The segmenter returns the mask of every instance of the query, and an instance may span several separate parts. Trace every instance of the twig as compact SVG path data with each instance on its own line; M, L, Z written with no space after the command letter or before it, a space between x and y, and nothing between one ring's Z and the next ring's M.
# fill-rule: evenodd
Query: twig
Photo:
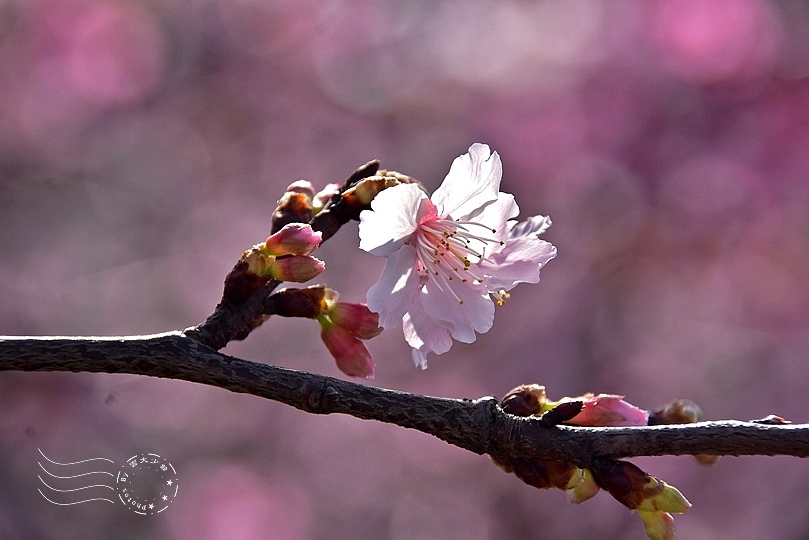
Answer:
M380 421L418 430L470 451L500 458L529 457L567 461L584 468L596 458L692 454L729 455L786 455L809 458L809 425L771 425L738 421L704 422L693 424L620 428L546 427L537 419L521 418L504 413L493 396L473 400L440 398L389 390L243 360L224 355L179 332L146 336L116 337L0 337L0 371L52 371L128 373L196 382L278 401L310 413L322 414L341 413L364 419Z

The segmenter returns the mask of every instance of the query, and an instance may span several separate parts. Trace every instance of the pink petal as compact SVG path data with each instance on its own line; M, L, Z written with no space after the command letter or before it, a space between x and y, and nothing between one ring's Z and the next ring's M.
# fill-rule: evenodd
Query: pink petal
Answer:
M372 210L365 210L360 214L361 221L359 226L360 248L375 255L388 256L399 248L403 243L417 229L419 213L424 202L429 202L425 193L414 184L401 184L386 189L377 194L371 203Z
M443 216L448 215L456 219L463 219L478 209L497 199L502 173L502 165L499 156L496 152L492 153L487 145L476 143L469 148L468 153L460 156L454 160L449 172L441 185L434 193L431 199Z
M551 244L534 236L526 236L508 241L502 250L481 261L479 265L486 275L485 284L488 290L493 291L502 289L509 290L519 283L537 283L540 279L540 269L557 254L556 248Z
M370 310L379 314L379 325L385 328L393 328L400 324L405 314L413 303L419 288L419 279L415 267L417 260L415 247L403 245L399 250L390 255L378 282L367 293L367 305Z
M628 426L643 426L648 424L648 412L638 408L623 400L623 396L615 395L600 394L584 400L584 407L580 413L567 423L575 425L597 427L606 426L611 427Z

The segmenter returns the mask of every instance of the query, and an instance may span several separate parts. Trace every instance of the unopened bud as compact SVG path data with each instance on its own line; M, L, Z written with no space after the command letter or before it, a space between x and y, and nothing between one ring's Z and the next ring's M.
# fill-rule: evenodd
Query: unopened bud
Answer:
M364 304L353 303L335 302L329 311L328 315L332 322L337 325L342 327L355 335L358 339L371 339L379 335L383 330L379 325L379 314L373 312Z
M327 318L323 317L318 319L321 325L321 337L324 343L334 358L339 369L348 376L374 379L374 361L369 351L359 339L346 330L328 320Z
M571 478L566 489L570 491L570 501L576 505L595 496L600 489L598 485L595 481L591 472L587 469L578 469Z
M307 255L316 248L318 247L322 240L322 233L313 231L310 225L301 223L289 223L268 238L264 243L264 247L261 253L278 257L285 255Z
M667 484L663 481L651 476L645 487L645 492L654 494L643 499L637 509L639 511L660 511L672 513L682 513L689 509L692 505L681 493L678 489Z
M505 412L518 416L526 417L540 413L547 400L544 386L536 384L518 386L506 394L501 401L500 405Z
M701 408L693 401L686 399L676 399L663 406L655 409L650 412L648 424L653 425L676 424L694 423L702 420L703 416Z
M544 460L525 458L517 458L509 463L515 475L527 484L540 489L549 489L554 487L560 489L566 489L573 475L579 469L571 464L554 460Z
M306 196L311 199L314 195L314 188L311 182L301 179L294 182L287 187L286 192L298 193Z
M310 184L308 187L298 181L290 185L287 191L277 203L277 207L273 214L272 219L271 233L275 233L289 223L307 223L313 218L312 203L313 191Z
M342 196L344 200L347 200L357 204L365 206L369 205L376 195L383 190L399 183L395 178L388 178L377 176L373 176L362 180L353 187L345 191Z
M676 534L673 517L669 514L665 512L651 512L639 511L638 514L644 524L646 535L651 540L676 540Z
M339 191L340 186L335 183L329 183L319 192L313 197L312 206L313 214L317 216L320 212L334 195Z
M704 454L697 454L693 456L696 460L696 461L702 465L711 466L716 464L720 460L720 456L716 455Z
M264 277L270 275L269 269L276 261L276 257L262 253L263 244L259 244L244 252L241 260L247 264L247 272L252 275Z
M300 289L298 288L286 288L272 294L268 300L271 306L267 311L272 314L287 317L298 317L316 319L325 313L327 308L324 297L328 289L321 285L316 285Z
M267 273L275 280L302 283L315 278L325 269L325 263L317 258L306 255L295 255L278 259L267 269Z
M648 422L648 413L634 406L623 400L623 396L604 394L594 395L588 395L573 399L583 401L583 407L581 412L567 423L574 425L595 427L608 426L612 427L625 426L645 426Z
M630 462L613 460L599 460L593 463L592 471L597 484L606 490L617 500L632 510L681 513L692 506L677 489L646 473Z

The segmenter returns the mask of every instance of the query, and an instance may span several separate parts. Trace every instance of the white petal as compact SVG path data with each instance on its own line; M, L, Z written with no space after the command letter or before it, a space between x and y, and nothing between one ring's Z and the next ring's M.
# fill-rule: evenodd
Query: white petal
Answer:
M421 298L424 293L421 293L403 319L403 330L406 341L413 347L413 358L419 368L426 369L426 356L430 351L439 354L443 354L451 348L452 342L449 329L439 321L431 319L425 312L423 308Z
M492 327L494 315L494 304L483 287L470 281L462 285L458 281L453 287L453 292L463 301L463 305L447 291L438 289L434 281L429 281L425 287L426 295L422 294L424 310L429 317L440 321L449 327L452 337L460 342L470 343L475 341L476 337L475 333L485 333Z
M488 236L500 241L504 241L509 235L509 228L508 221L519 214L519 208L515 201L514 196L508 193L500 192L496 200L482 209L479 213L474 214L467 219L479 223L495 231L490 234L485 233L473 227L468 230L472 233L484 236Z
M456 219L461 219L497 199L502 173L502 166L499 155L495 152L491 153L487 145L476 143L469 148L468 153L458 157L454 160L449 172L441 185L434 193L431 200L439 209L440 214L444 216L448 215Z
M509 236L515 238L520 236L535 235L539 235L549 228L552 224L551 220L549 216L533 216L517 224L511 229Z
M413 184L402 184L385 189L375 196L371 203L372 210L365 210L360 215L359 235L360 239L360 248L375 255L388 256L399 248L416 229L418 224L419 211L423 202L428 201L426 194L417 186Z
M531 235L509 240L501 251L493 254L480 262L478 266L482 269L486 276L484 284L491 293L502 289L509 290L519 283L538 283L540 278L540 269L557 254L556 248L550 243Z
M415 269L417 259L415 247L403 245L400 249L392 254L387 260L383 271L378 282L368 290L366 301L369 309L380 315L379 325L384 328L394 328L400 324L405 314L412 304L419 289L418 275Z
M418 349L412 348L411 353L412 358L416 366L423 370L427 368L426 352L423 352Z

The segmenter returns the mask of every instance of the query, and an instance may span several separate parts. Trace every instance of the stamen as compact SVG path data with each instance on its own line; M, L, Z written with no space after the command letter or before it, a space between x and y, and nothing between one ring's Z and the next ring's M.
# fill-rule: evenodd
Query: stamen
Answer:
M496 305L501 306L505 304L508 299L509 301L511 294L506 291L501 289L500 291L494 292L489 293L492 298L496 304Z
M431 279L439 290L448 293L463 306L463 301L453 289L451 285L452 281L463 284L471 281L476 284L484 283L484 276L476 264L486 257L486 245L498 243L502 246L503 242L489 235L496 234L496 230L480 223L469 221L455 221L445 218L437 218L420 224L414 240L410 242L416 249L417 258L419 262L419 271L424 270L424 279ZM508 299L508 293L501 291L491 295L500 306ZM486 233L476 234L470 231L482 228L485 229ZM483 247L472 247L472 242L480 242Z

